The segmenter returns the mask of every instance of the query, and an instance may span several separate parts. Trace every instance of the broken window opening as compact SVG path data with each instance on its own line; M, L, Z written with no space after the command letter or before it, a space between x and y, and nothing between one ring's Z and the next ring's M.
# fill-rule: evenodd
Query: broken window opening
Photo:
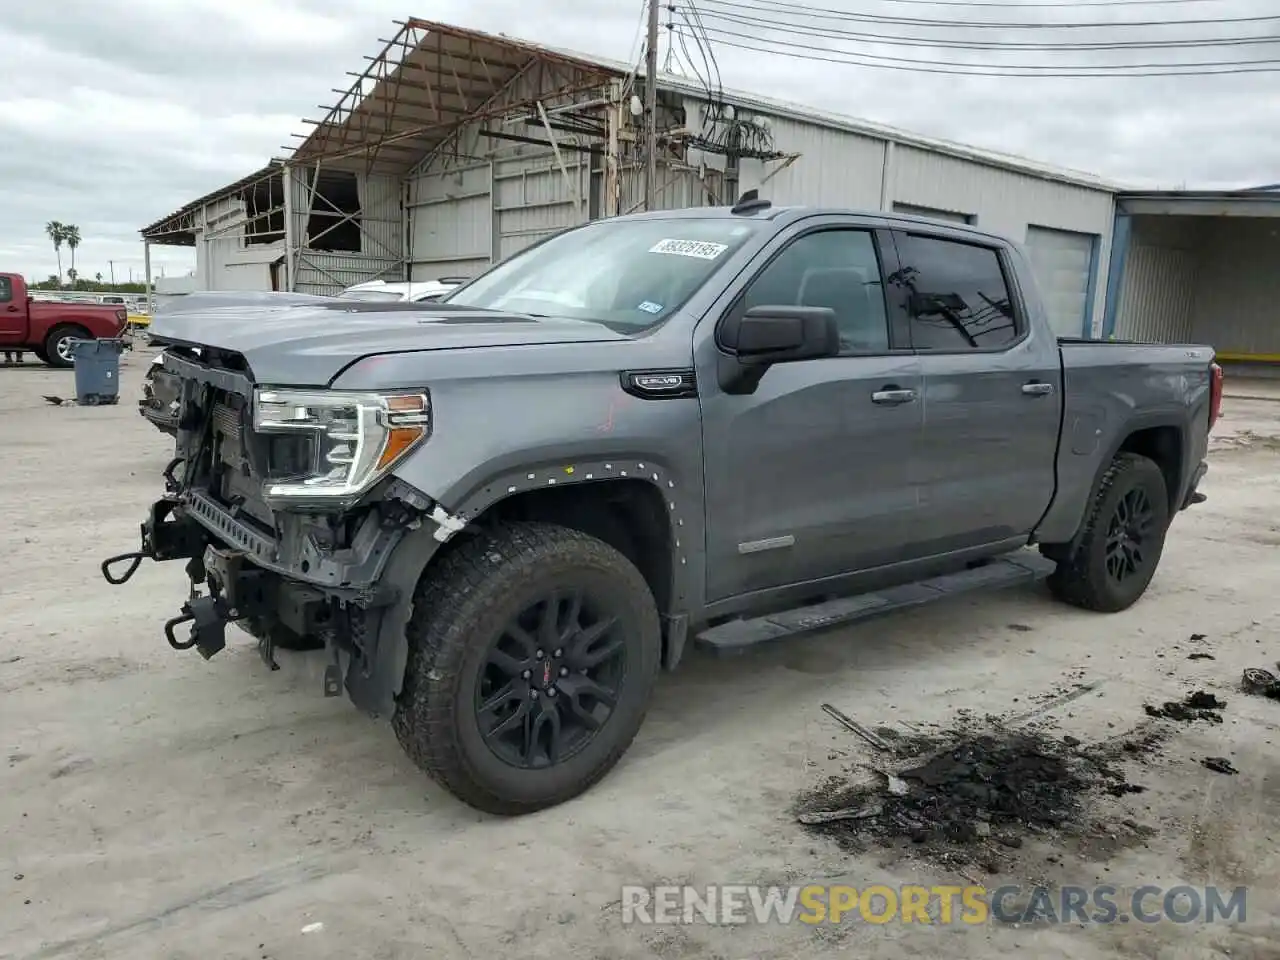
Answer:
M308 190L315 185L315 195L308 218L306 246L312 250L332 252L362 252L362 242L360 190L357 175L347 171L320 171L318 179L313 169L308 171Z
M245 217L244 242L249 245L269 244L283 240L285 233L284 200L284 186L282 178L273 176L248 188L242 196L245 207Z

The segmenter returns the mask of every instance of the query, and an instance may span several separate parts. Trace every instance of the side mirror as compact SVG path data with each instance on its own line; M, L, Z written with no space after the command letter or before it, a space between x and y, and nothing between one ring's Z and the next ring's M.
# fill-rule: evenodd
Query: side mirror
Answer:
M839 333L834 310L823 307L783 306L761 305L728 319L721 331L720 341L722 346L735 355L740 364L755 366L837 356L840 351Z

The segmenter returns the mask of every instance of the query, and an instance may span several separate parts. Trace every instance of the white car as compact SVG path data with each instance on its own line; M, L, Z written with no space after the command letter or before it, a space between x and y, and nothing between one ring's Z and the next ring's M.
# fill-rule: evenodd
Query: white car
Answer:
M343 299L366 301L402 302L420 302L436 300L465 282L465 278L450 277L432 281L390 282L383 280L376 280L354 285L346 289L338 296Z

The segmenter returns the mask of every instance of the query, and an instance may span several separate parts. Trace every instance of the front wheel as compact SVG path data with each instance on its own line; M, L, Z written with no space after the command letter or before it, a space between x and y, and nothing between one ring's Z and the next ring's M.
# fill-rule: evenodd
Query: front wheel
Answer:
M410 649L404 684L393 723L400 745L419 766L465 803L487 812L510 816L556 805L586 791L616 764L641 727L657 675L660 656L660 623L653 595L642 575L628 559L608 544L570 528L544 523L520 523L482 532L443 558L419 583L407 632Z
M1047 583L1056 597L1073 605L1101 612L1118 612L1134 604L1145 592L1158 566L1171 516L1165 477L1156 462L1137 454L1124 452L1117 454L1096 489L1076 551L1058 557L1058 567Z

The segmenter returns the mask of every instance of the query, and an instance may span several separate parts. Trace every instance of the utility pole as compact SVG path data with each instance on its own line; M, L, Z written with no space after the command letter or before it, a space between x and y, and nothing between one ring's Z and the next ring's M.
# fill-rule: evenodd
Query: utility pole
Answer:
M114 288L116 282L115 280L114 265L114 260L109 261L109 266L111 283Z
M648 38L646 46L645 135L644 139L646 155L645 193L645 210L654 210L657 173L657 53L659 22L659 0L648 0Z

